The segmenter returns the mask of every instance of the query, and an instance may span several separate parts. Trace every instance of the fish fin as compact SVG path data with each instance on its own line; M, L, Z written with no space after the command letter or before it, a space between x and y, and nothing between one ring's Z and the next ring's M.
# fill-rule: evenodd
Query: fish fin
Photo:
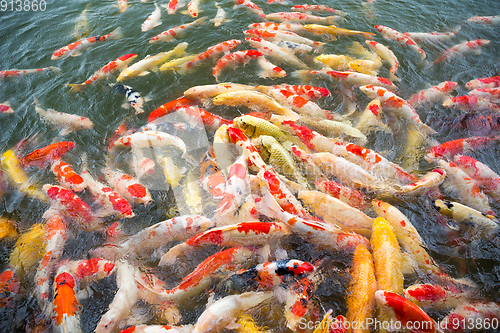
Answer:
M60 136L64 136L70 134L72 131L73 133L73 130L69 128L64 128L60 130L59 133Z
M112 39L119 39L123 38L123 33L121 31L121 27L116 28L114 31L113 30L110 34Z
M129 104L131 103L126 102L122 104L121 107L125 109L129 109L131 105Z
M188 14L190 13L186 10L182 10L184 11L179 12L184 15Z
M145 76L151 73L149 71L145 71L143 72L142 72L138 75L141 76Z
M427 125L423 123L422 122L421 129L425 134L437 134L437 132Z
M80 56L81 54L79 51L75 51L71 53L71 56L74 57Z
M392 73L389 74L389 79L394 82L394 81L399 82L402 80L394 74Z
M151 70L153 73L157 73L159 71L159 67L155 66L156 67L151 68Z
M82 84L66 84L67 87L69 87L71 92L81 92L83 90L83 86L85 85Z

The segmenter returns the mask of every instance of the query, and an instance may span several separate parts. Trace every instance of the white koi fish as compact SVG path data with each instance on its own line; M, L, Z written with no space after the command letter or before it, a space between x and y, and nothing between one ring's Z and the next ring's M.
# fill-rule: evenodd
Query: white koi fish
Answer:
M408 46L411 49L419 53L421 60L425 59L426 55L424 51L420 48L412 38L397 31L388 27L381 25L375 25L375 29L379 31L385 39L391 40L399 44Z
M468 41L458 44L444 51L434 62L434 64L446 61L459 55L471 52L475 54L481 54L481 47L488 45L491 41L484 39L475 39L477 40Z
M57 128L60 128L60 132L59 134L63 136L77 130L90 129L94 126L91 120L85 117L75 115L66 113L58 112L52 109L44 110L40 108L37 100L35 100L35 110L42 119L46 122Z
M294 55L287 52L275 44L263 39L255 37L247 37L246 40L249 44L263 54L284 63L300 68L307 68L307 66Z
M141 31L144 32L149 30L161 24L162 24L161 19L161 11L157 4L155 2L155 9L143 23L141 27Z
M117 29L106 35L85 38L70 44L53 52L51 60L56 60L65 58L69 56L79 56L81 51L87 50L92 46L96 45L97 43L101 43L107 40L119 39L123 36L118 27Z
M223 8L222 8L216 4L214 5L217 7L217 11L216 15L212 21L213 22L215 27L217 27L224 23L231 21L226 19L226 13Z
M154 43L159 41L170 42L176 39L176 38L184 36L185 32L190 29L194 28L203 24L205 25L206 17L201 17L195 21L172 28L165 31L151 38L150 43Z

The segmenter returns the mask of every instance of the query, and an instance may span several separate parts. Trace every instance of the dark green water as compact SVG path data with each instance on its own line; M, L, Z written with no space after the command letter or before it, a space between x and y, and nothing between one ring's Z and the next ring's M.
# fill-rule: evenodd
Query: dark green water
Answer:
M64 138L76 142L76 148L67 154L67 160L78 166L83 152L88 153L90 166L102 166L107 139L118 125L131 111L121 108L123 97L103 84L97 84L78 94L69 92L65 84L82 82L98 69L110 61L127 53L138 53L138 59L172 49L176 43L148 44L151 37L167 29L194 20L188 15L178 13L169 16L162 8L162 25L143 33L140 29L141 24L154 9L153 2L129 1L130 7L121 15L115 6L116 1L59 1L47 0L45 11L0 11L0 70L33 68L56 66L61 68L61 73L25 77L0 82L0 102L8 100L16 112L10 115L0 115L0 152L10 149L21 139L39 135L38 147L51 143L57 135L34 111L33 97L37 98L43 107L88 117L95 123L92 130L73 133ZM419 32L445 31L461 25L461 29L454 39L441 45L423 45L428 58L431 62L444 50L462 41L483 38L492 41L479 55L469 54L433 68L419 64L417 55L412 51L385 40L379 34L375 39L389 46L399 59L400 95L406 97L422 89L446 80L457 81L461 86L459 93L466 93L462 86L473 78L500 75L500 27L463 24L472 15L500 15L500 0L393 1L377 0L373 3L374 13L372 21L368 21L361 1L340 0L333 2L310 2L310 4L325 4L348 13L345 22L338 25L344 28L374 32L373 24L385 25L402 32L410 31ZM400 206L421 233L433 256L454 275L469 277L482 287L482 296L498 302L500 282L500 250L485 245L463 259L458 256L450 257L450 250L436 238L438 227L424 203ZM187 89L196 85L216 83L207 64L191 74L155 73L124 82L152 100L145 103L145 114L132 117L132 123L138 126L145 124L148 114L158 106L180 96ZM207 47L229 39L245 39L243 31L259 18L241 8L234 9L232 0L218 1L231 21L216 28L210 24L191 30L181 40L189 43L187 53L194 54L204 51ZM87 13L90 36L105 34L121 26L124 38L103 43L78 56L55 61L49 60L53 51L75 41L72 34L77 18L90 2ZM23 229L39 220L46 206L9 194L0 205L0 211L17 220ZM171 209L164 193L154 192L155 203L148 208L138 207L134 209L137 216L129 223L131 231L163 220ZM264 80L258 78L255 67L250 66L221 74L221 80L247 84L299 83L290 76L279 80ZM79 235L67 245L66 257L84 258L87 250L101 241L97 235ZM2 322L19 331L36 305L25 303L12 313L2 313ZM494 147L473 155L500 174L500 149ZM387 137L373 137L367 146L391 152L398 152L402 146ZM85 310L82 322L85 331L91 331L107 306L103 306L95 311ZM325 53L345 53L354 39L340 38L326 46ZM454 116L460 113L439 107L421 112L422 119ZM468 133L443 131L427 122L440 133L435 138L441 142L467 136ZM287 10L291 5L304 3L294 0L288 6L267 4L261 0L256 2L267 13ZM214 17L217 10L210 0L200 3L201 16ZM38 183L53 182L51 174L44 171L31 171L32 178ZM342 305L335 305L335 297L320 290L327 298L325 305L343 311ZM325 103L325 108L337 109L341 100L335 96ZM224 109L212 111L228 117L235 115ZM312 82L330 88L335 91L335 86L325 82ZM113 293L109 293L102 298L107 302L111 301ZM310 258L309 254L303 253L296 256ZM243 44L237 49L247 49L248 45ZM499 215L499 206L492 206ZM283 66L289 74L293 69ZM3 326L0 331L12 331ZM361 97L362 108L366 101Z

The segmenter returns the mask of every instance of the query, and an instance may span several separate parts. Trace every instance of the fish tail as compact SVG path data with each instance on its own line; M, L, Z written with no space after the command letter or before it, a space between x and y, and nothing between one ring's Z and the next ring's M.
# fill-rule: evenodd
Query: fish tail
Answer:
M360 35L366 39L373 40L375 35L374 33L364 32L363 31Z
M394 82L394 81L399 82L402 80L394 74L392 73L389 74L389 79Z
M429 126L423 123L422 123L420 128L423 133L428 135L431 134L436 134L438 133Z
M81 92L83 90L83 86L85 85L82 84L66 84L67 87L69 87L71 92Z
M109 38L112 39L119 39L123 38L123 33L121 31L121 27L119 27L117 28L109 34Z
M207 23L207 17L205 16L198 18L195 22L198 24L202 25Z

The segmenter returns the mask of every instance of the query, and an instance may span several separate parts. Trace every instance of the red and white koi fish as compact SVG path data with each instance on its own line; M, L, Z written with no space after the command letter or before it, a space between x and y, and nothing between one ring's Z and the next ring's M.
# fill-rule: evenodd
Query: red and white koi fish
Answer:
M97 213L101 217L112 215L116 215L117 218L130 218L134 216L130 203L119 194L111 188L95 180L85 168L81 174L89 190L100 205L102 209Z
M265 244L271 242L276 242L284 236L289 235L291 232L286 224L270 222L243 222L241 223L214 228L199 234L182 243L171 248L161 259L158 265L161 266L175 261L179 255L188 253L194 248L208 245L233 246L246 246L258 244Z
M424 311L419 307L404 297L392 292L381 290L375 291L375 300L379 306L385 306L391 309L393 313L393 317L400 321L404 328L411 332L418 332L422 333L427 332L441 332L436 322Z
M312 299L316 290L317 285L315 282L315 277L314 274L312 278L304 277L296 281L289 290L286 291L286 300L284 312L288 328L293 331L297 331L298 327L313 307L312 303Z
M197 266L195 270L184 278L176 287L168 290L163 289L163 287L152 284L146 279L138 280L139 286L139 295L150 303L156 303L173 302L180 303L184 301L188 298L194 297L201 292L206 290L217 277L224 277L249 261L254 254L252 250L242 247L236 247L221 251L210 256Z
M335 251L343 251L352 253L358 244L363 244L369 247L369 240L357 233L345 231L331 225L317 221L302 218L296 215L288 213L281 208L269 191L265 191L263 200L259 198L255 199L257 208L260 212L285 223L295 232L305 239L322 248Z
M414 108L419 107L431 107L435 104L441 102L446 99L450 99L452 97L448 94L457 88L458 83L450 81L445 81L437 85L420 91L413 95L408 99L408 103Z
M307 85L296 85L282 84L278 86L271 86L275 88L287 90L304 98L312 100L313 99L318 99L322 97L327 97L331 95L331 92L327 89L323 87L318 87Z
M213 74L217 81L221 71L226 70L224 69L233 68L237 66L235 65L241 64L245 65L253 59L256 59L264 55L260 52L255 50L244 50L242 51L236 51L228 54L220 58L217 63L213 69Z
M76 115L60 112L50 109L44 110L38 106L38 103L35 99L35 110L42 120L57 128L61 128L59 134L62 136L66 135L74 131L93 128L93 122L88 118Z
M263 160L256 148L250 141L241 129L235 127L229 126L227 129L230 141L238 147L240 147L239 153L247 158L247 166L256 166L259 170L263 169L266 170L269 168Z
M155 43L161 41L166 42L170 42L176 40L176 38L183 37L188 30L195 28L206 23L206 17L202 17L194 21L178 26L165 31L151 38L150 43Z
M79 56L81 51L88 50L91 46L95 46L97 43L101 43L107 40L119 39L123 37L119 27L109 34L101 36L90 37L79 40L55 51L50 59L53 60L63 59L69 56Z
M43 189L51 201L53 206L60 210L65 216L73 220L77 225L77 227L83 230L88 231L96 230L102 227L103 222L101 219L94 215L89 205L71 191L56 185L45 184Z
M237 209L242 205L245 198L249 193L247 174L248 175L246 157L241 155L232 165L229 170L228 176L226 181L224 194L222 199L215 211L215 219L221 223L236 212Z
M398 89L390 80L382 77L373 76L366 74L356 72L344 71L346 72L332 70L325 73L329 75L337 82L346 83L352 85L359 86L357 87L368 85L376 85L381 86L389 90L394 91Z
M80 192L84 190L87 186L83 178L75 172L72 165L64 162L60 158L53 161L51 168L52 171L57 178L62 187L64 187L68 189L76 192Z
M228 132L229 126L225 125L221 125L217 130L214 135L213 145L215 160L221 172L223 173L224 177L227 176L229 169L233 162L237 157L233 149L232 143Z
M430 189L438 187L445 179L447 174L444 169L436 168L428 173L418 180L416 182L398 187L394 193L395 194L400 194L411 195L422 194L423 191L427 191Z
M0 103L0 114L5 114L14 113L14 111L11 107L9 102L7 100L6 102Z
M323 109L317 104L296 94L285 89L267 88L264 92L274 98L280 104L293 110L302 115L307 116L315 117L323 119L333 119L335 115L328 110Z
M281 68L275 65L269 61L264 57L261 57L256 60L258 64L261 69L259 72L259 77L264 78L281 78L286 76L286 72Z
M397 31L388 27L381 25L375 25L375 29L380 32L385 39L391 40L399 44L408 46L411 49L419 53L421 60L425 59L426 55L424 51L418 46L412 38Z
M138 180L132 177L117 170L112 169L108 164L105 170L105 175L108 182L119 194L130 202L137 203L141 203L146 206L152 203L153 200L147 188L141 184L140 184Z
M346 186L340 184L334 181L316 181L315 185L318 190L328 194L335 198L340 200L347 204L360 210L366 209L368 202L366 196L362 193L356 190Z
M197 118L201 119L202 122L206 129L212 133L214 133L222 124L228 125L232 123L232 121L221 117L211 113L201 108L194 106L181 106L176 109L177 112L184 112L188 115Z
M469 90L481 88L493 88L500 87L500 76L496 76L494 77L489 77L474 79L465 84L465 88L469 89Z
M475 95L465 95L461 96L458 96L444 101L442 105L446 107L469 112L493 111L500 114L500 106L483 97L479 97Z
M455 308L465 302L468 298L464 291L452 286L447 286L443 287L439 285L429 284L418 284L407 287L404 291L404 297L424 309L431 308L439 309L446 308Z
M71 87L70 91L81 91L84 87L93 83L99 81L110 78L112 74L119 70L121 71L137 57L137 54L127 54L112 61L100 69L94 74L90 77L84 82L80 84L69 84L66 86Z
M435 64L449 60L455 57L469 52L473 52L475 54L481 54L481 48L489 44L490 42L489 40L481 39L477 39L475 40L467 41L456 45L442 52L438 58L434 61L434 65Z
M213 20L211 20L214 24L215 27L217 27L224 23L231 21L226 18L226 13L224 9L216 4L217 12Z
M124 13L127 10L129 6L127 2L127 0L117 0L117 7L119 8L120 12L120 13Z
M168 14L172 15L176 13L176 11L186 5L184 0L170 0L168 4L164 5L166 4L160 5L163 7L167 10Z
M255 48L263 54L277 60L277 61L288 64L295 67L302 68L308 67L300 60L296 56L285 51L281 48L275 44L263 39L255 37L247 37L245 40L253 47Z
M199 179L204 189L212 195L216 199L221 199L225 190L225 178L215 160L215 155L213 147L206 151L202 158L200 165L200 177Z
M404 35L409 37L418 43L423 42L440 42L447 41L451 39L456 36L456 35L458 31L457 29L456 31L444 33L433 32L429 33L407 32L404 33Z
M374 198L372 205L377 214L382 217L391 225L402 248L406 250L408 253L412 254L421 269L423 269L426 273L431 272L436 274L440 273L439 267L434 262L425 249L425 245L417 230L405 215L395 207L385 202L375 199Z
M499 24L500 22L500 15L495 15L497 16L474 16L468 19L466 22L472 23L491 24Z
M135 325L121 331L119 332L122 333L177 333L191 333L193 329L193 325L172 326L166 325Z
M368 85L359 87L369 98L380 100L383 108L394 113L398 118L402 118L409 123L414 125L425 134L435 134L435 131L427 125L422 122L418 114L415 110L409 103L409 102L398 96L386 89L379 86Z
M141 26L141 31L144 32L149 30L161 24L162 24L161 19L161 11L157 4L155 2L155 9L148 17L143 23Z
M215 58L224 53L229 52L240 44L241 44L241 40L232 39L234 40L228 40L220 43L208 48L207 50L201 53L193 60L188 62L181 67L185 70L197 67L201 65L205 61Z
M44 239L44 249L45 253L41 262L35 275L36 289L36 294L40 307L47 318L51 318L53 307L49 300L50 284L52 277L54 266L60 261L67 238L68 231L66 226L66 222L63 215L54 210L50 213L46 213L43 215L48 217L46 224Z
M250 0L232 0L235 4L235 6L241 6L245 7L247 11L256 15L265 20L266 16L266 15L262 9L257 5Z
M399 62L397 58L391 50L386 46L380 43L373 41L367 40L365 42L373 52L374 52L381 58L390 64L390 74L391 80L395 80L399 81L399 78L395 77L399 66Z
M304 44L310 46L314 48L319 48L325 44L325 43L314 41L299 35L294 32L288 31L275 30L259 29L249 29L245 31L244 30L244 34L251 37L255 37L265 39L271 41L287 41Z
M445 190L454 194L466 205L478 210L483 213L491 215L496 215L491 208L489 204L488 198L480 189L478 182L472 179L453 162L447 162L443 160L438 161L439 166L446 170L447 176L446 180L443 186Z
M443 157L448 159L452 159L456 155L462 155L470 151L476 150L497 142L499 137L486 137L474 136L472 137L459 139L446 142L436 146L431 147L428 151L428 153L425 159L430 162Z
M306 32L307 32L307 30L303 28L303 25L295 23L283 23L267 22L264 22L260 23L254 23L247 26L251 29L261 29L278 31L289 31L297 33Z
M303 24L308 23L326 24L329 25L335 24L336 20L337 21L343 18L335 15L331 16L323 17L297 12L279 12L266 15L266 19L274 21L283 22L294 22Z
M67 152L75 147L75 143L71 141L62 141L60 142L54 143L44 147L37 149L21 158L20 161L24 167L37 166L41 169L50 164L53 160L57 159L63 155Z
M133 306L139 301L138 290L135 279L137 279L136 268L125 261L119 261L116 265L116 282L118 289L112 302L111 303L107 312L103 314L95 330L96 333L108 333L115 332L116 326L129 315Z
M337 15L344 16L348 14L344 12L339 10L336 10L332 8L325 5L296 5L291 8L292 12L293 11L305 13L313 12L322 13L332 13Z
M19 70L15 69L11 70L6 70L0 71L0 81L7 79L9 79L15 77L25 76L35 74L51 72L60 72L60 68L56 67L46 67L44 68L33 69Z
M471 95L475 96L479 98L483 98L488 100L492 103L500 103L500 88L496 87L498 88L483 88L475 89L469 92L469 95Z
M249 292L238 295L227 296L214 303L203 312L198 319L192 331L193 333L212 332L221 331L235 320L241 314L269 299L275 295L271 292Z
M468 174L471 178L480 183L480 186L484 189L485 193L492 197L496 201L500 200L500 176L497 174L486 165L477 160L472 157L463 155L454 155L453 160L459 167L463 171Z
M355 128L362 132L363 134L367 135L374 130L378 129L384 131L391 131L388 127L382 120L383 110L380 101L375 99L368 103L363 112L360 116L357 123Z
M121 243L115 246L101 248L94 250L94 255L100 256L112 260L116 260L131 255L135 257L145 255L157 248L163 247L172 241L186 241L187 239L216 226L215 222L205 217L197 215L190 216L180 216L160 222L142 230L136 234L131 236Z
M180 107L189 106L196 104L196 101L183 96L171 101L164 104L152 111L148 117L148 123L154 122L157 119L162 117L175 111Z
M480 302L476 303L469 303L461 304L456 308L447 316L442 319L439 326L447 330L445 331L456 333L466 331L485 331L483 324L494 322L500 319L500 306L495 302L483 303ZM481 325L468 325L468 323L481 323Z

